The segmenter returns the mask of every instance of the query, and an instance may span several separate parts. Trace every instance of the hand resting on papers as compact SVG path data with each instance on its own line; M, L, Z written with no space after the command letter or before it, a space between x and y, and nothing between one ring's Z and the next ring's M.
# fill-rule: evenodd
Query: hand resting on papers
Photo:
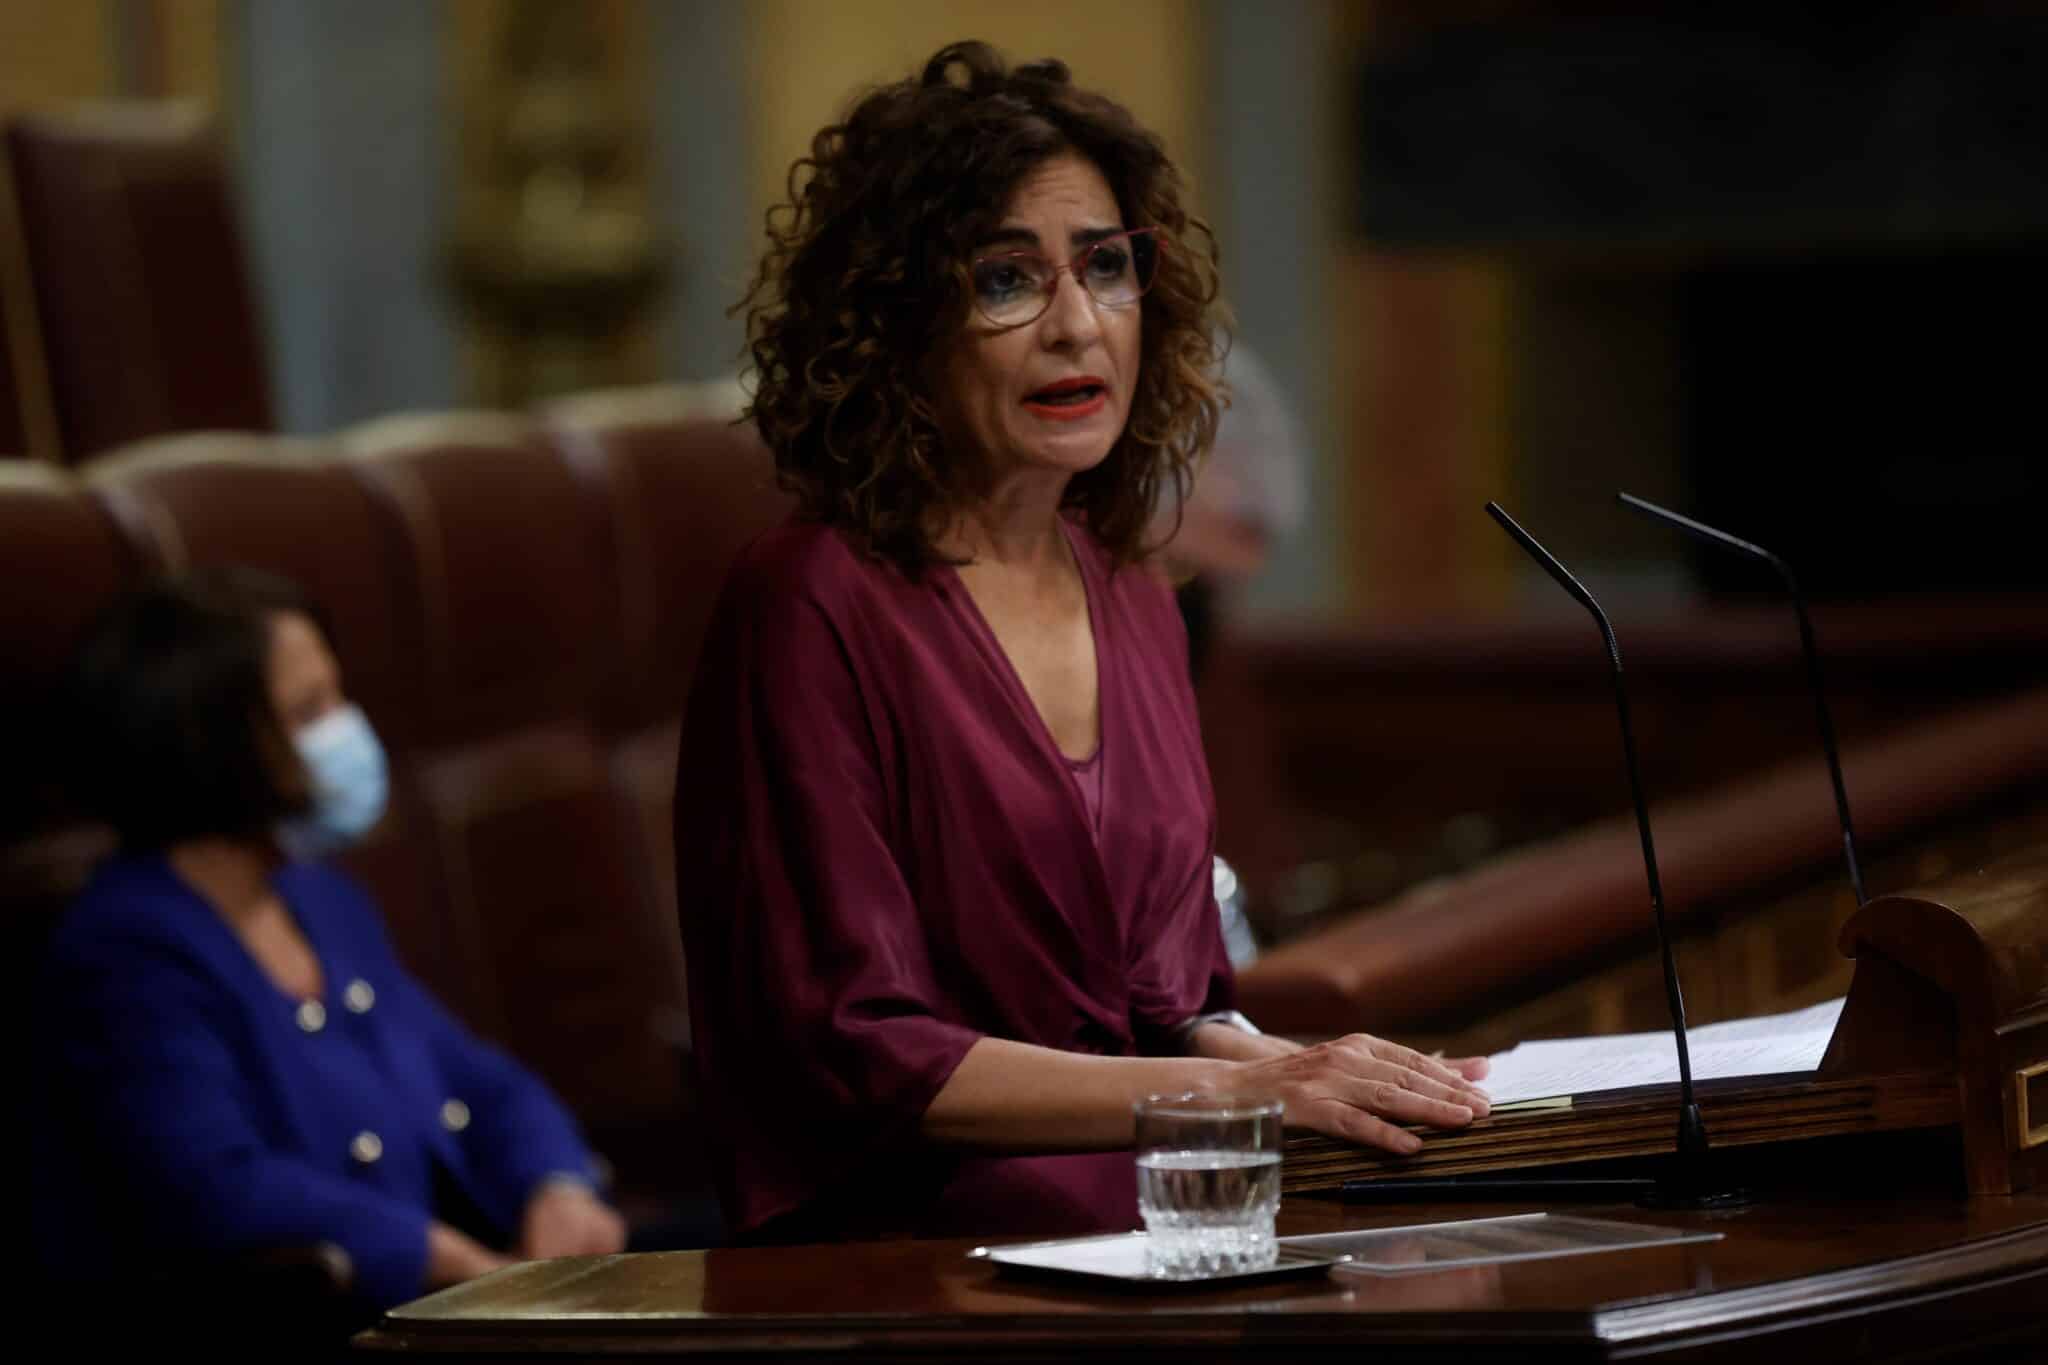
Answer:
M1233 1063L1230 1071L1218 1079L1216 1090L1278 1098L1285 1103L1288 1126L1312 1129L1333 1137L1402 1154L1418 1151L1424 1140L1400 1125L1418 1123L1439 1128L1460 1128L1491 1111L1487 1095L1476 1083L1486 1075L1489 1063L1482 1057L1439 1059L1361 1032L1259 1059Z

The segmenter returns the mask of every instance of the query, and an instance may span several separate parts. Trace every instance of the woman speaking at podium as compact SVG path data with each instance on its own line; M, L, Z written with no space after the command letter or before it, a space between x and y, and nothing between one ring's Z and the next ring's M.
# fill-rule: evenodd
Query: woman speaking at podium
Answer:
M1074 1232L1131 1225L1135 1211L1131 1104L1150 1092L1278 1095L1294 1124L1402 1152L1418 1145L1402 1122L1458 1127L1485 1110L1478 1059L1444 1063L1362 1034L1300 1050L1237 1016L1211 881L1215 815L1178 614L1168 589L1141 565L1156 495L1184 493L1225 401L1216 378L1216 251L1159 142L1110 99L1076 88L1055 60L1010 68L987 46L964 42L936 53L919 77L871 91L797 163L748 304L757 425L800 512L741 553L717 608L688 705L680 755L675 834L697 1062L726 1212L742 1240Z

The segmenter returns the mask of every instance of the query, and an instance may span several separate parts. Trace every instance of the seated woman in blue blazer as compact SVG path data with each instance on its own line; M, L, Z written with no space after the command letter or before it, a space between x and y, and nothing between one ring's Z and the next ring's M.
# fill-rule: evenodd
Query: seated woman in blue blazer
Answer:
M521 1258L620 1251L625 1224L597 1195L594 1163L567 1112L531 1073L463 1029L396 960L373 904L355 884L318 860L373 826L385 802L385 757L362 713L345 699L335 657L313 611L289 585L249 571L226 571L145 588L114 606L83 645L77 671L83 795L118 831L121 845L58 926L44 975L48 1114L41 1128L52 1178L36 1182L42 1245L59 1271L151 1251L239 1253L328 1242L349 1256L355 1290L370 1306L388 1306Z

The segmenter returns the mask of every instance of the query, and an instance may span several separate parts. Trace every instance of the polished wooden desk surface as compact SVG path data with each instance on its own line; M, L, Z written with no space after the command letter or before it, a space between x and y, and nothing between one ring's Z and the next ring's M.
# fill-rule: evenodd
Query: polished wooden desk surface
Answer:
M1468 1359L1858 1360L1917 1357L1967 1346L1970 1359L2048 1360L2048 1195L1995 1198L1780 1200L1729 1213L1648 1212L1631 1207L1574 1205L1565 1211L1725 1232L1722 1241L1390 1276L1355 1273L1231 1290L1092 1290L1015 1278L964 1258L973 1242L941 1241L641 1254L524 1264L400 1308L356 1342L361 1350L483 1359L715 1358L839 1355L862 1359L1077 1360L1156 1350L1187 1360L1370 1358L1374 1361ZM1364 1209L1299 1197L1282 1209L1284 1235L1524 1212L1529 1206L1446 1205Z

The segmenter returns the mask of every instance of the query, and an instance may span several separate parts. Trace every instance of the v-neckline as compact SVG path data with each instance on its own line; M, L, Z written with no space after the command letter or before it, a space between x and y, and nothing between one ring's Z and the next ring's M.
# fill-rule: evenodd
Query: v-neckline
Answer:
M1080 548L1074 544L1073 533L1062 515L1058 524L1082 586L1088 619L1097 694L1097 733L1091 753L1076 759L1063 750L1005 648L966 583L952 564L944 564L944 571L963 598L976 636L992 659L1007 690L1011 692L1013 707L1027 714L1028 723L1071 781L1073 766L1100 762L1106 768L1105 754L1109 744L1108 706L1110 685L1103 646L1101 618L1088 565Z
M1103 841L1107 832L1108 787L1115 761L1111 756L1117 728L1111 721L1118 680L1111 656L1104 646L1105 603L1088 554L1075 540L1077 535L1062 516L1060 526L1080 576L1088 607L1090 635L1094 647L1097 695L1097 740L1093 757L1098 764L1104 811L1101 821L1092 814L1078 774L1073 769L980 608L952 565L942 566L941 598L960 597L964 605L954 607L974 648L981 653L999 690L1006 691L1023 735L1031 737L1050 780L1063 791L1082 879L1092 893L1094 929L1082 927L1087 914L1078 906L1068 907L1064 912L1085 955L1110 974L1122 960L1123 929L1116 913ZM1095 936L1106 926L1118 951L1109 955L1097 948Z
M271 891L303 938L319 969L321 989L312 995L297 995L274 978L232 923L165 858L163 862L164 871L189 901L200 911L237 970L250 974L265 987L268 995L295 1009L310 1003L325 1006L334 993L331 963L306 919L280 884L280 877L274 872L268 880Z

